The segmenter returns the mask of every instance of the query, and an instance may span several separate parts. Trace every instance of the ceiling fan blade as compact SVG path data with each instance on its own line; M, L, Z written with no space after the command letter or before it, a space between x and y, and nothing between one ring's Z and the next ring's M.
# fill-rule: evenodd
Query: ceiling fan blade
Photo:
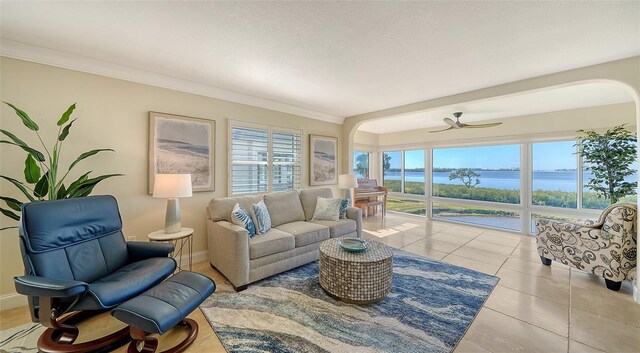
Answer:
M443 121L447 124L451 126L452 128L456 128L460 127L456 124L456 122L449 118L444 118Z
M449 127L444 129L439 130L429 131L429 133L434 133L441 132L453 129L455 128L452 126Z
M461 124L462 126L460 127L465 128L485 128L494 127L502 124L502 122L496 122L498 123L479 124L472 124L474 125L468 124Z

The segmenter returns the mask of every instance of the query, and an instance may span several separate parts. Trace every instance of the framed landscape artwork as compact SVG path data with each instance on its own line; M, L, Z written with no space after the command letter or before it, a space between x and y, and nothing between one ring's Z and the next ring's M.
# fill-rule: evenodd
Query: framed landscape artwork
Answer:
M152 194L156 174L191 174L192 180L192 188L194 192L205 191L213 191L215 187L214 175L215 155L215 122L216 121L155 112L149 112L149 170L148 193Z
M310 185L330 185L337 184L337 138L317 135L310 135Z

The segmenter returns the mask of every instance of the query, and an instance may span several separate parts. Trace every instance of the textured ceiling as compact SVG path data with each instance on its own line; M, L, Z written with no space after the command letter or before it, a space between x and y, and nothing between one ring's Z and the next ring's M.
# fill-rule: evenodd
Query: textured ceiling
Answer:
M640 54L640 1L610 2L303 2L15 2L1 1L1 35L4 39L164 75L305 109L340 118L458 93L541 75L633 56Z

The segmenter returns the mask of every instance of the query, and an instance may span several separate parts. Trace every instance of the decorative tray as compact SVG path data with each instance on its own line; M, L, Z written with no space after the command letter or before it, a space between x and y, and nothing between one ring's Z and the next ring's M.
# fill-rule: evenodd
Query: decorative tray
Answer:
M339 245L344 251L349 252L356 253L363 252L368 249L367 248L367 244L365 241L358 239L343 239L338 242Z

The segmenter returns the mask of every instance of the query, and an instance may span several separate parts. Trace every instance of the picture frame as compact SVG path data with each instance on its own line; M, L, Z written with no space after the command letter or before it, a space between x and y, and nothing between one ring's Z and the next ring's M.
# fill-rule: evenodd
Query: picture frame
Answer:
M332 185L337 184L338 174L338 141L337 137L333 137L310 134L310 152L309 156L310 162L310 186L323 185Z
M216 121L185 116L149 111L149 154L148 177L148 193L152 194L156 174L192 174L192 192L215 191L215 149Z

